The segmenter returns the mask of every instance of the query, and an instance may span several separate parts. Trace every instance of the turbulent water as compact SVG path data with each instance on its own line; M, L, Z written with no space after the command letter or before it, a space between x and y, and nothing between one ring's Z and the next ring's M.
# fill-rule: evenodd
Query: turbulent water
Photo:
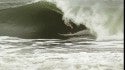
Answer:
M123 4L123 0L0 0L0 70L123 70L123 43L124 45L123 36Z
M59 1L57 0L53 0L57 5L64 13L64 17L63 15L65 21L68 22L70 20L76 23L77 24L84 24L89 30L90 28L91 33L97 36L97 39L101 39L106 38L106 39L114 36L114 38L119 37L123 38L123 0L118 0L120 1L114 0L92 0L94 1L88 0L78 0L77 2L74 0L69 0L65 1L63 0Z
M119 40L97 41L93 41L92 39L81 38L65 40L53 39L24 39L9 37L3 36L5 37L0 37L0 70L123 70L123 41Z

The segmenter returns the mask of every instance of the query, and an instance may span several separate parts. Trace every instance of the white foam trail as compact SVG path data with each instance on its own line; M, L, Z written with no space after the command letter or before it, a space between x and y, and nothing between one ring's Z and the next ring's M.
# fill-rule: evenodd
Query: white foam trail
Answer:
M76 0L78 1L74 0L47 0L54 3L58 6L56 7L60 8L64 13L63 19L67 22L65 23L68 23L70 19L71 20L77 24L80 25L78 24L83 24L90 29L92 34L97 35L97 40L108 39L123 39L123 0Z

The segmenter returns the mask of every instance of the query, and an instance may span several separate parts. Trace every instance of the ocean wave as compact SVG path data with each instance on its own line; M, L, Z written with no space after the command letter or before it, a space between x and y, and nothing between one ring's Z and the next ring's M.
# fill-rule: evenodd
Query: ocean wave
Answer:
M1 10L0 13L1 17L0 15L0 35L5 36L14 36L24 38L68 38L61 35L59 34L73 33L79 31L86 28L84 27L86 26L79 25L81 26L77 26L73 23L71 23L71 24L73 28L72 30L71 26L65 25L63 20L62 19L63 14L61 10L56 7L57 6L49 2L43 1L39 1L41 2L35 2L31 4L29 4L22 6L13 7Z
M92 36L96 38L98 39L96 40L109 39L123 39L123 0L118 0L120 1L114 0L92 0L94 1L88 0L77 0L79 1L71 0L66 0L68 1L62 0L37 0L13 1L9 1L3 0L5 1L1 1L0 10L1 8L0 15L0 35L7 36L5 35L21 37L26 38L58 38L77 37L81 36L83 37ZM89 32L86 32L86 28L87 30Z

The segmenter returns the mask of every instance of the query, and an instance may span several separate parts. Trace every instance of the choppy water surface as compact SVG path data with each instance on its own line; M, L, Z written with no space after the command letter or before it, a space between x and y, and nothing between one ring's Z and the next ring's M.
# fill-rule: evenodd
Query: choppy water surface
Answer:
M0 70L123 70L123 41L121 40L111 40L95 41L91 39L81 38L73 38L68 40L50 39L23 39L11 37L9 37L3 36L5 37L0 37Z
M123 39L123 34L124 36L123 29L124 29L123 25L123 9L124 11L123 2L125 0L0 0L0 70L123 70ZM64 40L60 40L62 39L62 35L67 36L71 39ZM42 38L60 38L59 34L61 34L61 39L40 39ZM96 40L91 39L87 39L92 37L94 37L93 36L97 38ZM24 39L22 38L31 38L30 39ZM75 34L70 34L73 33Z

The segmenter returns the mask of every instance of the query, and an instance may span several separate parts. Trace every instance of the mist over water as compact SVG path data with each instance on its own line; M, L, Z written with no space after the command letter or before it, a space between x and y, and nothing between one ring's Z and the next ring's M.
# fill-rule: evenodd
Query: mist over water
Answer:
M123 56L123 51L124 53L123 46L124 43L123 38L123 4L123 0L0 0L0 70L123 70L124 66L123 61L124 61Z
M48 0L55 3L56 4L58 5L56 6L62 10L64 14L63 18L67 24L69 20L70 20L77 24L77 25L81 24L85 25L89 30L90 28L90 31L92 34L97 36L97 39L110 39L114 38L121 39L123 38L123 0L94 0L66 0L68 1L62 0Z

